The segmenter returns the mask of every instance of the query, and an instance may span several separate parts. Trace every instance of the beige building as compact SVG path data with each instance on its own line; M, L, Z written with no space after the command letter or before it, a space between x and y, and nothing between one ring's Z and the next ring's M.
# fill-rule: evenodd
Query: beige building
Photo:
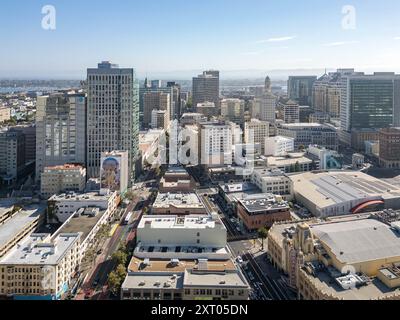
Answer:
M314 220L275 224L271 229L268 236L268 249L272 263L280 270L287 274L289 285L298 290L298 298L308 300L385 300L400 299L400 295L398 289L400 285L399 279L400 245L397 233L400 225L399 221L400 213L394 211L390 212L377 212L371 215L366 214L331 218L326 221Z
M236 99L223 99L221 102L221 115L224 120L233 122L239 124L243 124L244 122L244 114L245 104L244 100Z
M54 238L49 234L33 234L22 241L0 260L0 295L14 298L15 299L42 299L49 300L60 299L70 286L72 278L76 273L79 262L79 246L80 234L61 234Z
M69 164L65 164L65 165L49 167L45 167L43 172L41 176L41 192L42 196L47 197L63 192L68 192L72 191L79 192L83 192L85 188L86 182L86 170L83 166L79 165Z
M277 169L255 169L251 176L251 182L259 188L264 193L271 193L277 195L281 195L284 200L291 201L293 197L293 188L291 179L283 172Z
M169 116L166 110L153 110L151 114L151 128L154 129L163 129L167 130L168 128L167 124L169 123Z
M205 207L199 198L196 193L188 192L176 192L172 193L168 192L169 193L159 193L152 207L152 213L156 215L161 215L165 214L178 215L201 214L208 214Z
M0 123L6 121L7 121L11 119L11 108L8 108L10 107L0 105Z
M144 112L144 117L143 119L145 127L149 127L152 122L152 114L153 110L158 110L160 111L165 110L167 115L167 127L169 124L171 104L170 94L162 92L147 92L143 94Z
M244 137L245 143L249 143L260 144L261 150L261 154L264 155L265 153L265 139L269 137L269 123L265 121L261 121L257 119L251 119L251 121L245 123L244 132ZM254 141L251 141L251 137L254 137Z
M188 173L185 169L180 167L176 168L170 167L163 177L160 182L160 193L177 192L189 192L193 191L196 187L196 183L192 177Z

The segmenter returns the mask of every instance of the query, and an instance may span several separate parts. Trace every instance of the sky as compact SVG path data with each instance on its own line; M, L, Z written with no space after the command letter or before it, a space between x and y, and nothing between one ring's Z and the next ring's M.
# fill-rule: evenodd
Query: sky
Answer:
M67 0L2 0L0 4L0 34L1 38L0 61L0 78L84 79L87 67L95 67L101 60L109 60L123 67L134 67L140 77L189 78L204 69L219 69L222 77L251 77L272 70L290 70L299 69L303 72L317 70L353 67L360 71L400 71L400 18L400 1L396 0L164 0L112 0ZM55 30L42 29L42 7L50 4L56 9Z

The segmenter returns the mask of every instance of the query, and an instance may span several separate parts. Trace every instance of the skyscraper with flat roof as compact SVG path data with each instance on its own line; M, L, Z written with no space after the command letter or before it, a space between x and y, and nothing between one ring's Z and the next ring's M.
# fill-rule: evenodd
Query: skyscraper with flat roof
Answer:
M306 105L311 106L312 102L312 91L313 85L317 78L316 76L290 76L288 82L288 95L290 99L296 102L300 105Z
M203 74L193 78L193 82L192 84L193 88L192 93L193 91L193 105L196 106L200 103L209 102L213 102L218 109L220 105L219 92L219 71L215 71L211 70L212 71L204 71Z
M103 62L98 65L98 68L89 68L87 71L88 101L87 106L87 160L88 178L100 177L100 162L102 152L110 152L114 150L128 151L129 173L129 182L133 182L135 175L135 163L138 157L139 131L139 88L134 69L130 68L121 68L108 62Z

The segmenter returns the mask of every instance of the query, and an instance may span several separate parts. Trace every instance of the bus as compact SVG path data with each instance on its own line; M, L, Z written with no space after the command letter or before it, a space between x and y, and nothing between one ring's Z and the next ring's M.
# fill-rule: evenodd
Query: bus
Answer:
M124 225L128 225L132 216L132 212L129 212L126 216L124 220L124 224L123 222Z

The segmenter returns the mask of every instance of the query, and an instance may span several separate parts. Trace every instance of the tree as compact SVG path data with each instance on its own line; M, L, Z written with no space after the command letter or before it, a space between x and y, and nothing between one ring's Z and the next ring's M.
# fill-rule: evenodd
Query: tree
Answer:
M120 287L121 283L121 279L115 271L111 271L108 278L108 284L110 289L113 293L117 293Z
M268 230L264 227L263 227L258 230L258 235L260 239L261 237L262 241L262 250L264 250L264 240L267 238L268 234Z
M112 259L115 260L118 265L125 265L127 261L127 254L124 252L120 250L117 251L112 254Z
M116 273L120 279L125 279L127 273L126 268L124 265L120 264L119 264L116 269Z

